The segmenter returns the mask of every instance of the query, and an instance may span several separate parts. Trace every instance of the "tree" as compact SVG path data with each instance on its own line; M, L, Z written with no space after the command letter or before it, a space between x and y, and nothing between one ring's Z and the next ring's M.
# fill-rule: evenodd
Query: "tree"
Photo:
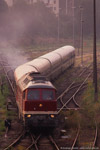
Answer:
M55 15L50 8L47 8L44 3L39 1L36 3L30 5L30 4L25 3L25 2L26 1L22 0L19 2L17 1L14 5L12 11L13 11L12 15L13 13L13 21L12 19L13 23L15 20L16 24L14 23L17 29L18 29L18 27L22 28L20 33L22 33L23 30L24 35L26 34L32 36L30 37L41 36L55 36L55 33L57 36L56 29L57 23L57 19Z

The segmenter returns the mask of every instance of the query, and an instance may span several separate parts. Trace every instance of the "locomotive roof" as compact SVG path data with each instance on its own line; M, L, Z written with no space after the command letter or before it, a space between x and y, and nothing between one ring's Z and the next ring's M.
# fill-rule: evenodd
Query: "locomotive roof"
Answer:
M18 83L17 83L21 90L23 91L28 88L43 88L52 89L50 88L56 89L50 81L47 81L45 77L44 76L40 76L39 74L35 76L33 72L33 76L32 76L29 74L27 74L18 81Z
M29 82L29 83L26 88L42 88L51 89L51 88L55 89L55 87L50 83L52 82L47 81L43 82L38 80L38 82L34 82L34 81Z

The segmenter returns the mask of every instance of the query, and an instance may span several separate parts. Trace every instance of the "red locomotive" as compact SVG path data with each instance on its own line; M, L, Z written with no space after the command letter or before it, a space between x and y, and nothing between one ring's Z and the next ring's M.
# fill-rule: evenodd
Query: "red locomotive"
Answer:
M48 77L49 80L54 78L58 76L57 75L62 73L63 71L69 67L74 64L75 56L75 49L71 46L65 46L56 50L31 61L20 66L16 69L14 74L15 78L17 91L16 94L16 100L18 108L19 114L19 118L22 119L25 125L27 124L33 126L49 126L54 127L57 123L57 108L56 93L56 89L52 84L51 82L47 80L44 76Z

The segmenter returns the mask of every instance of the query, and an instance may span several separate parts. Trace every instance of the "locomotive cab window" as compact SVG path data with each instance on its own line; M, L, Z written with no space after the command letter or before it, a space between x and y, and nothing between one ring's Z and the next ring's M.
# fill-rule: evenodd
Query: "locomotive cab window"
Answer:
M35 100L55 100L55 94L54 90L50 89L28 89L27 94L27 100L33 101L32 100L34 101Z
M41 91L37 90L30 89L29 91L28 89L27 98L29 100L39 100L40 98L40 92Z
M42 90L42 99L45 100L54 100L54 94L53 90Z

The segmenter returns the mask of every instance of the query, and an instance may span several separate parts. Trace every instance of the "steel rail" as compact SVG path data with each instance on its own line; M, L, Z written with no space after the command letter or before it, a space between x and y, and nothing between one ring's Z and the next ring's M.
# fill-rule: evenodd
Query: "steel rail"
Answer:
M64 105L63 98L66 93L72 89L74 84L75 84L75 82L77 79L73 81L69 86L57 99L58 101L59 99L62 104L63 105ZM93 65L91 64L90 63L87 67L87 68L86 68L81 72L77 78L81 77L82 74L86 71L88 70L86 69L89 68ZM75 101L74 99L75 106L76 105L78 107L80 107ZM68 110L68 107L67 106L63 106L66 107Z
M79 136L80 128L78 130L75 138L74 141L70 150L78 149L79 148L75 148L75 146L77 142Z
M22 132L18 137L18 138L13 141L9 146L4 149L5 150L10 150L8 149L15 145L19 140L20 142L20 138L21 139L24 134L25 136L25 133L27 132L23 131Z
M6 70L4 67L3 63L1 62L2 67L5 73L5 75L11 87L12 91L14 94L15 96L15 93L13 85L8 76L8 72L13 71L12 69L11 69L7 71Z
M4 70L5 76L11 88L13 95L14 99L15 97L15 93L16 95L14 88L14 84L10 79L8 73L14 70L11 69L7 71L3 63L3 61L0 62L1 64L3 72ZM12 101L13 106L15 107L16 106L14 101ZM8 108L8 102L7 104L7 110ZM1 57L1 59L2 59L2 58ZM9 65L9 67L10 67L10 66ZM4 83L3 82L3 84L4 84Z
M68 106L68 104L72 99L74 101L76 105L78 105L75 100L74 100L76 95L82 87L87 80L89 78L93 71L91 71L88 75L87 77L77 90L68 100L68 101L64 103L64 104L60 109L60 111L59 109L57 113L59 114L63 109L67 104Z
M30 133L32 141L31 145L26 148L26 150L28 150L34 146L35 146L35 149L38 150L37 141L40 139L41 135L42 134L38 135L39 136L35 139L34 140L34 136L31 134Z
M6 72L6 76L8 80L10 85L11 85L12 90L15 96L15 92L13 84L9 78L8 73L9 72L14 70L10 70Z
M76 103L75 98L74 96L73 99L73 100L76 106L79 107L80 107L78 103ZM69 90L69 91L76 88L80 86L81 85L77 85L75 86L70 89ZM62 104L63 105L64 105L63 98L61 98L60 101ZM87 86L86 85L86 84L85 82L83 86ZM69 109L71 108L68 108L66 105L65 108ZM86 87L83 87L81 90L85 88Z
M58 101L61 97L65 96L63 95L65 94L69 91L73 84L75 84L76 80L83 75L84 72L88 70L86 69L92 66L92 64L90 64L87 66L88 67L84 69L79 75L69 86L57 99Z
M95 149L96 144L98 136L98 132L97 123L95 122L96 127L95 125L96 129L95 130L95 135L92 147L92 150Z
M49 135L50 140L53 144L55 146L56 150L60 150L60 149L57 145L55 141L51 135Z

